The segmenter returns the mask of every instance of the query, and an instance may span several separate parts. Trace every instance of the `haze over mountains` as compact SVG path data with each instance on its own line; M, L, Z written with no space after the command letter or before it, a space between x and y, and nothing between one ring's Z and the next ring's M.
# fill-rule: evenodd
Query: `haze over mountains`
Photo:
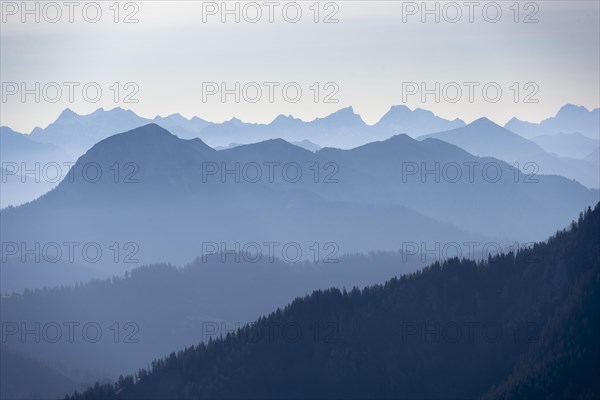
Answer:
M422 271L392 279L383 284L349 291L336 289L316 291L249 324L230 331L217 340L178 349L112 384L97 385L67 398L74 399L255 398L487 398L596 398L600 388L597 377L600 370L600 324L597 316L600 311L600 242L600 207L599 203L592 212L590 208L565 230L530 248L493 257L486 262L454 259L432 265Z
M283 138L289 141L311 140L321 146L329 146L347 148L386 138L398 133L406 133L413 136L463 126L464 122L458 119L451 121L435 116L432 112L420 109L411 110L405 106L394 106L375 125L369 126L349 107L340 110L328 116L310 121L305 121L289 116L280 115L268 124L245 123L236 118L220 123L212 123L197 117L187 119L177 113L164 117L158 116L151 120L139 116L132 111L119 108L109 110L99 109L89 115L79 115L68 109L64 110L56 120L45 128L35 128L31 133L31 138L44 143L53 143L78 157L94 144L111 135L122 132L153 122L163 127L183 139L200 138L212 147L229 145L231 143L251 143L268 139Z
M41 325L71 321L81 321L75 341L69 342L66 336L54 343L43 341L20 341L20 334L5 335L5 344L21 354L46 361L50 367L66 371L78 383L88 374L113 379L150 362L177 347L192 345L211 336L218 337L227 329L231 330L314 290L335 287L362 287L386 280L399 274L412 272L425 266L432 259L422 260L416 255L406 256L398 252L379 252L367 255L340 256L336 263L288 263L279 258L254 261L241 258L239 262L230 254L224 262L219 255L208 257L204 262L201 258L182 268L161 264L134 269L127 277L106 279L72 287L61 287L31 291L1 300L2 321L18 321L31 329L37 322ZM99 324L104 332L102 339L92 343L81 337L80 330L88 322ZM120 323L119 339L116 343L109 327L115 323Z
M231 143L241 143L245 144L275 138L283 138L289 141L301 141L307 139L321 146L348 148L387 138L395 134L405 133L413 137L460 128L466 124L460 119L449 121L435 115L430 111L419 109L410 110L407 106L393 106L375 125L368 125L349 107L340 110L328 116L310 121L305 121L289 116L280 115L268 124L245 123L236 118L220 123L213 123L197 117L189 119L177 114L151 119L140 117L132 111L119 108L109 110L99 109L89 115L79 115L68 109L64 110L56 120L45 128L35 128L31 133L31 138L44 143L51 143L69 152L76 157L81 155L94 144L108 136L154 122L183 139L200 138L210 146L227 146ZM567 104L560 109L555 116L547 119L538 124L522 121L514 118L506 124L505 128L526 138L532 138L536 136L578 133L593 140L598 140L600 133L600 108L589 111L584 107ZM575 155L556 153L561 156L570 156L582 158Z
M0 370L0 400L199 400L203 399L456 400L600 400L600 13L600 0L471 2L385 1L91 1L0 1Z
M427 138L436 138L453 144L475 155L493 157L510 162L536 155L545 151L540 146L498 125L486 118L481 118L465 126L451 130L424 135L418 138L420 140Z
M92 242L108 246L112 243L135 243L139 248L135 259L142 263L166 261L182 264L200 255L203 242L224 242L231 246L238 242L297 242L306 247L313 243L336 243L340 254L378 250L396 251L409 241L435 248L436 243L476 241L482 243L492 240L505 245L514 240L525 242L539 239L567 223L573 212L596 202L599 193L560 176L526 175L498 159L476 157L453 145L434 139L418 141L404 134L349 150L326 148L314 153L278 139L216 151L198 139L182 140L154 123L103 140L79 158L73 172L73 179L65 179L53 190L31 203L1 211L3 240L19 243ZM90 164L101 170L99 179L91 179L83 173ZM101 268L111 272L122 272L128 265L109 263Z
M418 139L435 138L454 144L475 155L494 157L505 161L521 169L526 173L554 175L561 175L575 180L591 188L600 188L600 172L596 164L585 158L591 149L597 147L598 141L584 137L578 134L564 134L540 136L529 140L506 129L485 118L481 118L463 127L448 131L424 135ZM559 156L542 148L541 144L553 150L562 149L561 154L572 154L577 151L579 158ZM588 152L584 151L584 146L587 146ZM537 144L536 140L542 143Z
M542 147L546 152L553 153L561 157L566 157L578 159L583 159L590 154L591 150L599 148L599 139L591 139L579 133L560 133L553 135L542 135L531 138L530 140Z
M538 124L520 120L516 118L511 119L504 127L513 132L527 138L531 138L542 135L552 135L562 133L580 133L589 138L596 140L600 139L600 108L589 110L582 106L578 106L571 104L567 104L559 110L555 116L547 118Z
M22 341L15 334L7 348L14 363L57 378L58 386L20 384L10 389L23 395L56 393L57 387L79 387L92 379L109 378L147 366L154 358L220 334L220 330L205 336L205 324L244 324L314 290L369 285L419 269L434 260L446 260L453 256L483 261L503 250L522 249L568 225L577 213L598 202L597 167L592 149L581 159L560 157L546 149L562 148L561 142L573 138L578 144L562 150L582 153L592 139L572 134L542 137L539 144L483 118L466 125L461 120L447 121L424 110L395 106L376 124L369 126L350 107L309 122L282 115L269 124L250 124L234 119L218 124L176 114L149 120L123 109L101 110L84 117L66 109L55 122L26 136L3 127L0 133L3 167L25 164L20 170L3 172L2 191L16 189L28 203L0 210L2 245L0 292L7 296L0 301L3 323L45 324L66 321L97 322L106 333L100 342L59 343ZM32 163L57 163L67 162L61 181L41 192L26 193L32 173L21 174ZM113 343L110 332L115 323L139 328L140 343ZM520 167L533 160L540 165L537 172ZM218 150L208 145L219 141L230 146Z
M314 152L323 146L347 149L403 133L413 137L436 137L459 146L475 155L495 157L512 164L536 164L527 171L539 174L557 174L573 179L591 188L599 188L598 158L594 152L598 145L598 139L592 139L579 133L542 134L529 141L483 118L466 126L460 119L448 121L422 109L411 110L404 106L393 106L376 124L369 126L349 107L322 118L307 122L288 116L280 115L269 124L246 123L234 118L222 123L212 123L197 117L189 119L177 114L151 119L140 117L132 111L119 108L109 110L99 109L89 115L80 115L68 109L64 110L56 120L45 128L35 128L30 135L18 134L7 127L1 127L2 160L26 163L17 172L4 172L5 192L0 207L20 204L35 199L56 185L58 181L33 183L32 175L21 178L18 172L30 168L33 163L73 162L99 141L115 134L154 122L183 139L201 138L204 142L217 149L224 149L239 145L280 138ZM596 111L588 111L582 107L566 105L553 117L539 124L553 128L572 123L572 130L593 131ZM504 127L520 127L513 120ZM18 186L12 184L22 180L25 184ZM66 174L69 168L65 165L61 173ZM527 123L529 128L539 125Z
M72 162L76 159L52 143L41 143L34 140L29 136L14 131L7 127L0 127L0 146L1 174L0 209L10 205L17 205L37 198L57 185L62 179L56 172L57 166L61 169L66 169L65 163Z

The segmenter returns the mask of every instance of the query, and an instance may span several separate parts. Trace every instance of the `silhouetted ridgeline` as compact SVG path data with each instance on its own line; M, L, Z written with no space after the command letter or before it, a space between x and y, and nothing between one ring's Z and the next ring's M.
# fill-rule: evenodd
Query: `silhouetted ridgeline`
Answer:
M455 260L434 264L422 271L390 280L384 284L348 292L335 289L317 291L221 339L189 348L154 362L150 370L141 369L135 376L122 377L115 385L98 385L68 399L191 398L302 398L306 397L365 398L455 398L459 397L522 398L597 398L600 394L600 328L600 207L599 203L593 211L589 208L570 228L531 248L490 258L482 263Z
M121 374L130 373L175 349L183 348L241 326L318 289L363 287L386 281L393 277L420 269L427 265L416 255L404 257L401 253L378 252L366 255L339 256L339 263L286 263L277 257L270 261L266 255L261 260L252 262L240 257L239 263L230 253L225 261L218 255L208 256L204 262L201 258L183 268L160 264L134 269L125 277L93 281L78 285L31 290L0 299L0 317L5 334L2 344L15 352L46 362L49 366L67 369L78 373L73 378L79 383L80 372L85 371L86 384L58 392L61 396L105 377L109 383ZM85 324L97 324L103 333L98 340L90 340L82 333ZM68 320L80 323L74 330L74 340L69 340ZM62 334L59 340L51 340L55 335L54 323L58 325ZM29 384L21 394L33 393L33 385ZM40 332L38 341L34 334L24 334L28 331ZM6 370L2 369L0 377L3 381ZM92 328L90 336L96 335Z
M278 139L216 151L198 139L182 140L154 123L107 138L96 144L77 160L80 167L73 168L73 180L65 178L56 188L30 203L1 210L0 234L4 242L27 245L69 242L111 244L135 243L139 250L134 257L141 265L165 261L183 263L198 255L197 249L203 242L337 242L340 254L375 251L396 251L406 242L426 243L429 249L439 242L540 241L570 222L575 214L598 201L599 193L561 176L543 175L530 176L497 159L476 157L455 146L436 139L415 140L403 134L349 150L326 148L314 153ZM97 265L102 272L121 273L134 266L103 259ZM84 166L92 165L106 172L84 179ZM241 172L248 166L258 167L259 182ZM298 167L298 175L287 176L282 166L290 164ZM279 165L271 177L265 165ZM240 173L225 174L232 167ZM2 292L19 289L2 287ZM18 279L2 279L13 283Z

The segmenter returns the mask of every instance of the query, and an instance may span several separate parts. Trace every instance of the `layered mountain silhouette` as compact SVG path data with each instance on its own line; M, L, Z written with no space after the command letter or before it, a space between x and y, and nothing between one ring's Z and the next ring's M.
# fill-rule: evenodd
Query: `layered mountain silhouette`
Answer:
M153 122L163 127L183 139L191 139L200 137L202 130L207 126L212 124L212 123L195 116L190 119L185 118L179 114L172 114L166 117L162 117L158 116L153 119Z
M35 199L55 187L62 180L61 175L68 172L69 163L75 161L75 158L69 155L61 149L53 144L36 142L27 135L16 132L9 128L2 126L0 130L0 146L1 174L0 208L22 204Z
M600 204L588 210L570 228L531 248L500 255L481 263L456 259L434 264L422 271L390 280L386 284L349 291L334 289L315 292L216 340L179 350L112 384L91 387L81 394L76 393L68 399L257 398L587 398L595 398L600 391L600 383L597 378L600 368L600 322L594 316L600 312L600 243Z
M391 107L389 111L381 118L375 126L385 137L390 136L390 134L406 133L413 137L424 135L428 133L443 131L461 127L465 125L464 121L457 119L449 121L434 115L431 111L425 110L418 108L411 111L407 106L397 105Z
M311 141L323 146L349 148L376 140L380 140L399 133L407 133L415 136L422 133L427 133L464 125L461 120L449 121L436 116L429 111L419 109L411 110L404 106L394 106L375 125L367 125L359 115L355 113L352 107L347 107L322 118L317 118L311 121L305 121L289 116L280 115L268 124L245 123L236 118L220 123L211 124L205 127L198 136L211 146L223 146L227 143L251 143L276 138L284 138L288 141L293 142ZM181 137L176 131L171 131ZM164 126L157 120L158 125Z
M119 108L109 110L99 109L89 115L80 115L69 109L64 110L56 121L44 128L35 128L30 135L20 135L21 139L48 145L37 149L33 145L21 146L19 151L7 150L9 157L3 159L32 160L61 160L73 161L99 141L118 133L154 122L183 139L201 138L204 142L215 148L222 149L241 144L281 138L313 151L323 146L344 148L348 149L374 141L386 139L395 134L405 133L413 137L436 133L435 137L442 137L441 132L453 131L466 125L459 118L451 121L435 116L432 112L420 109L411 110L405 106L393 106L375 125L367 125L349 106L328 116L310 121L305 121L289 116L280 115L268 124L246 123L235 118L221 123L214 123L195 117L188 119L178 114L150 119L139 116L132 111ZM470 126L468 134L456 132L444 135L446 140L459 146L476 155L490 155L512 163L516 161L539 163L543 168L538 173L562 175L580 182L589 187L598 188L598 173L588 160L578 161L590 153L578 157L589 143L586 137L580 134L541 135L538 140L546 152L557 154L547 155L528 141L520 140L509 134L487 136ZM6 188L10 193L4 196L2 207L20 204L32 200L49 189L48 184L33 191L26 185ZM589 118L584 108L566 105L556 117L559 121L567 120L576 125ZM487 138L500 147L491 146L486 143ZM482 119L474 124L484 126L486 120ZM498 131L498 126L488 127L490 131ZM559 122L561 127L568 122Z
M66 179L53 190L35 201L19 207L2 210L2 240L28 243L78 240L105 243L139 243L140 262L168 261L182 263L196 257L203 242L294 241L306 243L337 242L341 253L377 250L397 250L406 242L441 243L474 240L535 240L567 222L573 212L597 201L598 193L559 176L536 176L534 180L497 159L476 157L453 145L434 139L418 141L405 135L347 150L326 148L313 153L279 139L217 151L204 144L200 139L181 140L154 123L101 141L79 159L71 181ZM84 167L94 164L92 178L83 176ZM99 168L103 172L97 180L95 171Z
M305 121L289 116L280 115L268 124L245 123L236 118L220 123L214 123L195 117L188 119L178 114L150 119L139 116L132 111L119 108L109 110L99 109L89 115L79 115L69 109L64 110L56 121L44 128L35 128L31 133L31 139L45 143L51 143L67 151L74 157L78 157L97 142L111 135L153 122L184 139L199 137L211 146L226 146L230 143L249 143L276 138L284 138L289 141L309 140L323 146L349 148L390 137L395 134L405 133L413 137L460 128L466 124L460 119L449 121L434 115L431 111L420 109L411 110L405 106L393 106L375 125L368 125L349 107L340 110L328 116L310 121ZM594 140L598 140L598 109L590 111L582 107L567 104L553 117L547 119L538 124L528 123L514 118L504 126L509 130L529 138L536 136L578 132Z
M598 139L591 139L579 133L572 133L570 134L561 133L553 135L542 135L531 138L531 140L543 148L546 152L553 153L561 157L565 157L579 159L583 159L590 154L590 149L598 148L599 144Z
M322 262L288 263L280 255L270 260L266 252L260 260L252 260L250 256L227 254L224 262L221 254L211 255L205 259L201 257L185 267L179 268L165 264L146 266L134 269L125 277L97 280L86 283L25 291L21 294L3 298L0 302L1 319L4 324L16 324L17 334L5 334L5 344L25 355L38 358L52 365L59 362L81 375L94 376L94 380L104 378L114 379L121 374L129 373L176 348L197 344L199 334L203 340L218 337L227 330L234 329L317 289L361 287L382 282L397 275L416 271L431 262L432 256L422 259L420 255L395 252L378 252L365 255L335 256L337 262ZM31 330L39 323L41 329L55 322L60 326L63 334L59 340L52 342L43 339L35 341L33 335L21 339L21 326ZM82 336L82 327L88 323L98 324L104 333L100 339L92 343ZM69 341L67 325L69 321L81 322L75 329L73 341ZM114 335L115 323L119 324L117 342ZM55 271L51 265L43 265L50 272ZM48 337L56 332L48 327Z
M50 183L32 176L26 175L21 175L15 172L12 168L8 170L0 167L0 172L3 180L0 184L1 189L0 194L0 208L19 205L35 199L46 193L56 186L56 183Z
M598 329L587 317L597 312L598 206L546 243L531 245L567 225L576 214L599 201L598 178L598 150L587 137L570 133L527 139L484 118L467 125L460 120L446 121L424 110L395 106L377 123L369 126L349 107L311 122L281 115L269 124L250 124L234 119L219 124L175 114L150 120L124 109L101 110L84 117L66 109L56 122L27 136L2 128L2 159L54 161L62 156L78 162L57 186L27 204L0 209L3 248L0 268L1 322L24 323L26 327L72 321L97 323L104 330L101 341L34 341L11 335L9 361L41 375L38 387L17 379L9 389L18 396L55 396L55 386L44 385L48 376L71 392L84 376L111 380L142 367L136 376L119 377L116 385L96 385L84 398L221 397L343 397L547 397L550 392L585 396L598 391L582 366L595 373L597 348L589 346ZM491 322L508 334L495 341L424 342L412 333L423 321L440 325ZM264 322L287 325L310 333L280 345L260 340L249 343L242 335L267 333ZM71 373L54 375L58 359ZM363 288L403 274L410 274L377 287ZM267 317L260 317L296 298L300 299ZM553 147L565 154L585 154L577 159L546 150ZM186 351L152 362L177 348ZM11 184L2 182L3 201ZM232 336L232 329L255 320ZM262 253L257 260L251 257L258 246ZM26 175L18 191L31 183ZM411 341L393 341L408 333ZM218 143L232 143L226 148L214 149ZM435 259L441 261L416 274Z
M50 143L41 143L34 140L29 136L15 131L3 125L0 129L0 154L3 163L9 162L26 163L32 169L34 163L62 162L73 161L73 157L68 155L59 147Z
M35 128L31 133L31 139L44 143L51 143L78 157L98 142L112 135L154 122L181 138L185 139L200 138L213 147L226 146L230 143L249 143L277 138L284 138L289 141L299 141L308 140L323 146L342 147L346 148L386 138L399 133L406 133L415 136L461 126L465 123L458 119L451 121L435 116L432 112L419 109L411 110L405 106L394 106L375 125L369 126L349 107L338 111L328 116L310 121L305 121L289 116L280 115L268 124L245 123L236 118L220 123L214 123L195 117L188 119L178 114L150 119L139 116L132 111L119 108L109 110L99 109L89 115L79 115L69 109L64 110L56 121L44 128Z
M571 104L567 104L559 110L555 116L545 119L538 124L520 120L516 118L511 119L504 127L527 138L531 138L542 135L550 135L562 133L580 133L589 138L596 140L600 139L600 108L589 110L582 106L578 106Z
M132 129L151 121L140 117L132 111L116 108L106 111L102 107L92 113L87 115L80 115L69 109L65 109L56 120L45 128L35 127L30 134L31 139L44 143L51 143L58 146L77 158L96 143L114 134Z
M200 255L202 242L261 242L265 241L300 242L306 247L315 242L334 242L339 244L341 253L384 249L397 250L404 241L442 241L450 237L471 240L481 236L464 232L449 223L443 223L414 211L394 201L385 200L389 190L382 186L390 177L378 181L369 173L354 169L352 165L325 165L337 160L298 147L279 139L220 151L213 150L199 139L181 140L157 125L151 124L107 139L99 143L78 160L80 170L75 170L73 182L65 180L57 188L31 203L2 211L2 232L4 240L34 242L72 240L106 243L138 242L140 262L170 261L180 263L186 262ZM87 181L81 176L83 165L100 165L105 174L96 182ZM253 168L244 179L241 172L246 165L258 165L261 169L261 179L253 183ZM236 163L240 165L238 177L229 174L223 179L222 170L235 168ZM116 163L120 166L121 176L116 184L113 171L108 169ZM284 177L283 165L296 162L296 166ZM273 180L269 176L268 163L278 163L278 168L273 167ZM291 182L298 168L303 177L297 182ZM369 189L380 191L379 196L368 196ZM206 175L211 168L219 168L218 174ZM34 222L39 228L32 232L27 226ZM106 265L121 270L124 266Z
M507 162L531 174L559 175L574 179L590 188L600 188L600 172L596 166L588 161L575 158L563 157L547 152L533 140L529 140L506 129L485 118L481 118L463 127L448 131L426 135L419 138L436 138L456 145L475 155L494 157ZM562 143L566 153L568 148L567 141L579 141L579 149L585 143L592 148L594 141L578 134L569 134L556 137L552 136L550 140L540 136L540 140L549 146L550 141L557 144Z
M452 130L430 134L418 138L423 139L429 137L439 139L458 146L474 155L494 157L502 160L511 161L527 158L538 154L544 152L542 148L536 144L498 125L486 118L481 118L465 126Z

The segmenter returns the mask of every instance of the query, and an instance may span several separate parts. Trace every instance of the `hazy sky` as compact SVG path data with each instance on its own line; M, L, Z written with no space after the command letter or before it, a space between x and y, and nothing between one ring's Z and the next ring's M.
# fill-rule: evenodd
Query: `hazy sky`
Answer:
M445 118L461 118L469 122L484 115L503 125L512 116L535 122L552 115L567 102L594 108L599 107L600 33L599 29L600 9L598 1L550 1L516 2L427 2L427 7L435 13L423 15L423 2L377 1L285 2L226 3L229 10L238 7L240 23L234 21L235 15L222 15L222 2L144 1L119 3L117 24L113 2L79 2L72 11L73 23L69 22L69 7L60 1L44 8L44 3L26 3L32 14L23 14L21 2L2 2L1 51L2 110L0 123L26 133L36 126L47 126L66 106L81 114L100 108L125 107L147 117L180 113L188 118L195 115L216 122L236 117L248 122L269 122L279 114L290 114L308 121L350 105L368 123L375 123L394 103L428 109ZM219 94L203 97L212 86L205 82L223 83L232 90L239 81L241 95L246 84L246 93L237 104L232 93L222 101ZM33 93L21 99L21 83L35 92L35 81L40 83L38 104ZM137 103L124 103L124 96L136 91ZM433 92L423 100L420 94L422 83ZM69 98L69 86L63 83L73 81L73 104ZM97 86L103 91L97 102L93 102ZM292 24L298 8L303 12L298 22ZM439 82L439 101L435 101L435 82ZM257 17L257 9L262 13L258 23L249 22ZM87 84L88 101L84 98L82 87ZM127 15L138 23L123 23ZM35 6L39 11L40 23L35 21ZM297 86L303 93L295 103ZM323 23L327 16L338 23ZM269 22L269 9L273 10L273 23ZM273 89L273 103L269 98L269 87ZM288 99L284 98L283 87L286 83ZM257 100L256 85L263 91ZM324 103L327 96L338 103ZM469 86L473 91L472 103L469 99ZM97 7L103 13L96 19ZM314 21L317 8L319 22Z

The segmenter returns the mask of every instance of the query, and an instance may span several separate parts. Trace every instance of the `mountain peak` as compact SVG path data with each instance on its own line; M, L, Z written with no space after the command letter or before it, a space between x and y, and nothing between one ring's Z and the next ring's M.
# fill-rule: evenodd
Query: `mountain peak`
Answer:
M227 122L236 125L240 125L245 123L236 117L233 117L229 120L225 122Z
M94 113L104 113L116 115L125 115L138 117L136 113L130 109L125 109L120 107L116 107L109 110L106 110L102 108L100 108Z
M362 119L359 115L355 113L353 107L349 106L341 109L323 118L319 118L314 121L326 121L329 123L333 122L335 123L353 121L357 122L364 123Z
M270 139L255 143L239 145L232 147L221 149L226 154L234 155L239 154L252 154L256 157L264 158L271 160L285 160L296 159L301 155L305 155L310 153L310 151L302 147L293 144L281 138Z
M131 151L142 152L139 148L159 148L163 150L167 150L173 146L185 146L185 143L193 143L196 149L211 151L215 151L199 139L185 140L181 139L156 123L150 123L130 130L113 135L99 142L91 148L88 152L99 151L103 149L113 153L114 148L124 149L125 147Z
M556 116L566 116L575 114L579 114L591 112L587 108L583 106L579 106L569 103L561 107L557 113Z
M387 117L394 116L398 117L399 116L404 116L409 114L412 112L408 106L404 105L392 105L389 110L385 113L381 119L383 119Z
M501 128L501 126L492 121L486 117L482 117L475 120L468 125L470 126L480 128Z
M385 141L385 142L392 143L407 143L418 142L417 140L404 133L400 133L402 134L398 134L394 135Z
M432 116L432 118L435 114L432 111L420 108L416 108L412 111L418 114L424 114L422 115Z
M172 134L167 130L155 123L150 123L130 130L110 137L104 140L110 140L110 138L120 136L136 136L143 135L146 139L150 136L155 137L172 137L176 138L176 136Z
M189 120L179 113L173 113L164 118L165 119L171 119L179 121L189 121Z
M61 120L68 119L74 117L79 116L79 115L69 108L65 108L60 114L57 119L57 120Z
M516 117L512 117L504 126L506 127L510 125L511 124L517 123L524 122Z
M328 115L326 118L335 117L351 117L358 116L354 111L354 110L352 106L348 106L348 107L343 108L336 111Z
M266 148L283 150L286 149L292 149L298 146L296 146L289 142L285 140L280 138L275 138L277 139L271 139L264 141L258 143L261 144Z
M292 116L293 115L288 115L280 114L270 123L280 123L290 121L299 121L299 119Z

